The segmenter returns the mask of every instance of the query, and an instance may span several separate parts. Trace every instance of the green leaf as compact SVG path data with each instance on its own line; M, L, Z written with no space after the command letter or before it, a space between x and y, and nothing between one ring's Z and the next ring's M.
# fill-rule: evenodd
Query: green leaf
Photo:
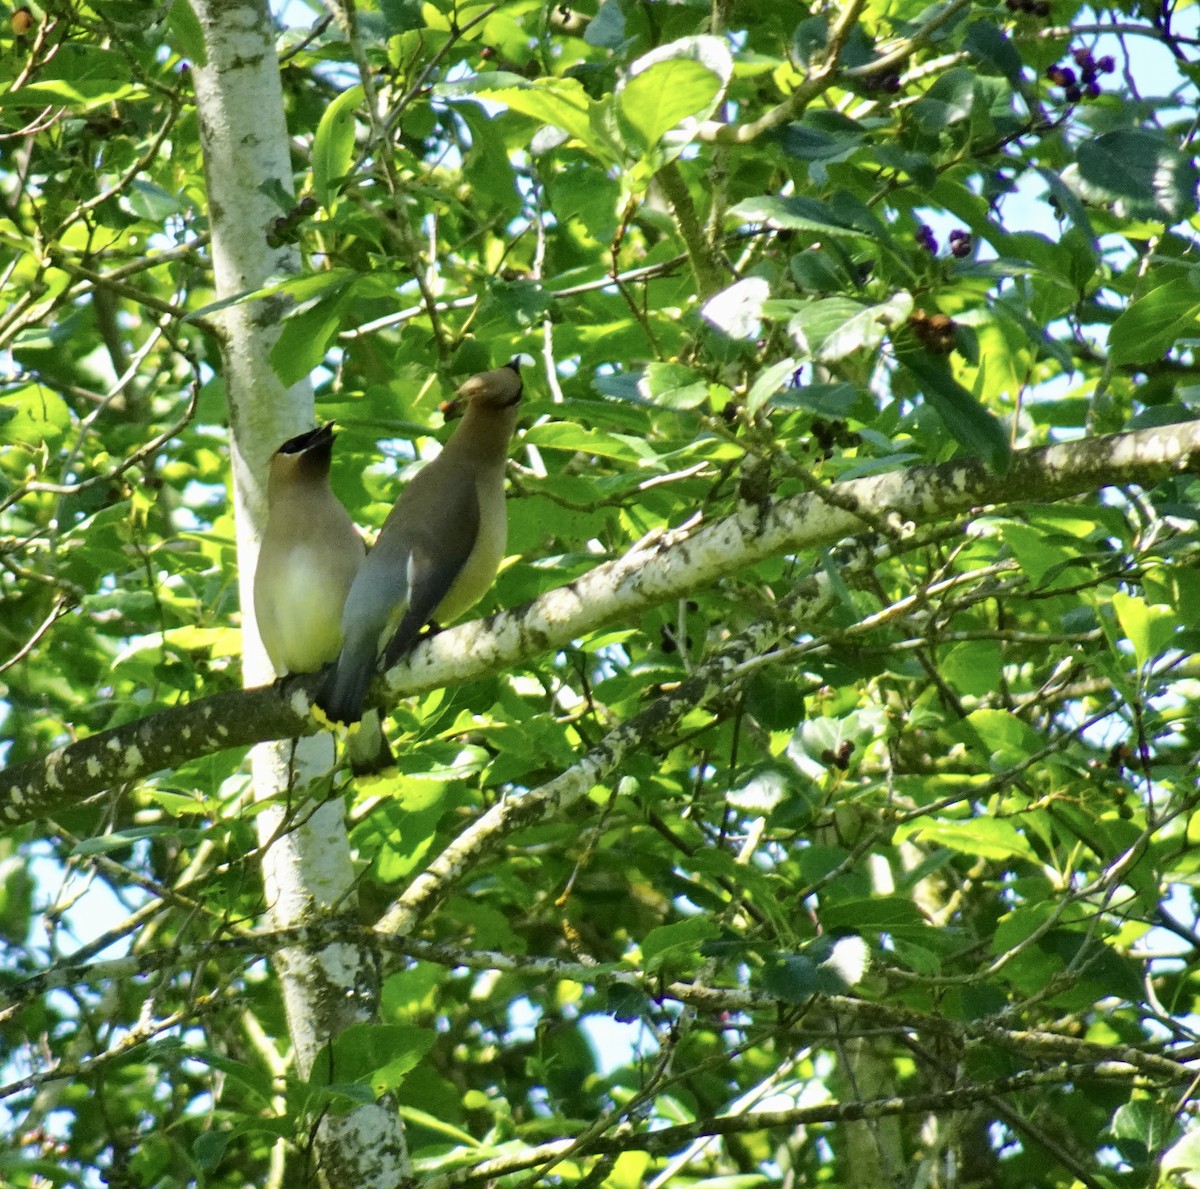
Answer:
M873 145L871 150L876 160L881 164L906 174L924 191L934 190L937 180L937 172L932 158L926 153L889 145Z
M671 953L691 953L699 949L702 943L719 935L719 928L706 916L695 916L673 923L652 928L640 946L647 971L656 970Z
M977 20L968 27L963 46L977 59L993 67L1015 86L1020 83L1023 67L1021 56L1008 36L994 22L987 20Z
M798 363L789 357L772 365L759 374L747 395L745 404L748 412L753 412L768 402L779 390L795 371Z
M802 230L828 236L861 239L871 239L870 232L850 226L838 218L830 204L817 199L803 196L781 197L761 196L742 201L729 209L728 216L742 221L769 224L788 230Z
M684 58L659 62L629 80L619 94L620 111L625 125L632 130L641 149L647 151L653 148L665 134L676 127L685 119L707 110L721 89L721 80L699 62Z
M584 32L584 39L587 44L603 49L616 49L622 45L626 36L626 20L619 0L603 0Z
M1193 160L1179 152L1174 142L1162 134L1139 128L1126 128L1083 139L1077 153L1078 177L1085 190L1085 196L1125 200L1133 210L1176 221L1194 214L1198 174Z
M1095 236L1090 217L1086 209L1075 192L1063 180L1057 171L1037 165L1035 170L1047 184L1051 194L1061 209L1071 221L1073 226L1085 234L1089 241L1093 241Z
M424 0L380 0L380 9L389 30L394 34L408 32L422 29L425 24L421 9Z
M729 1174L712 1177L708 1177L689 1183L689 1189L753 1189L770 1183L770 1179L765 1174L753 1173L745 1174ZM632 1184L639 1185L643 1183L640 1179ZM615 1183L613 1189L618 1189Z
M74 848L74 853L81 856L97 854L105 854L130 847L139 842L150 840L177 836L180 832L175 826L147 826L110 832L100 836L81 840Z
M355 1024L344 1029L333 1043L331 1055L315 1062L310 1079L311 1084L319 1086L330 1085L350 1086L359 1083L368 1083L374 1098L395 1088L431 1049L437 1038L434 1030L407 1025L387 1024L383 1025Z
M323 363L328 349L340 326L340 294L317 302L285 319L278 339L270 352L270 362L285 387L298 382Z
M16 855L0 860L0 939L13 946L19 946L23 944L29 929L33 898L37 885L24 860Z
M154 223L161 223L171 216L182 213L190 205L185 196L168 191L141 178L133 180L121 194L122 205L132 214L138 218ZM186 0L177 0L177 3L186 3Z
M1200 1171L1200 1130L1192 1129L1161 1156L1159 1167L1159 1171L1165 1173L1193 1174ZM1180 1179L1178 1184L1196 1184L1195 1178L1190 1176L1186 1179Z
M900 826L892 837L894 845L916 836L925 847L942 846L965 855L971 855L998 862L1005 862L1016 858L1036 863L1037 857L1029 842L1009 821L980 817L968 822L952 822L926 818Z
M639 989L626 983L617 982L609 985L605 998L605 1011L621 1023L630 1023L651 1019L654 1013L654 1003L646 994Z
M581 425L563 421L555 421L533 426L524 434L524 440L539 447L572 452L577 452L632 462L639 456L624 438L601 431L590 430Z
M804 947L803 956L814 964L818 984L821 989L829 993L844 993L860 983L864 977L870 960L870 953L866 942L855 933L830 933L816 939Z
M201 68L207 64L207 51L202 27L196 14L188 0L174 0L170 8L168 23L170 39L192 66Z
M43 385L27 384L0 394L0 440L30 446L40 442L52 447L56 445L70 428L72 420L69 407L58 393Z
M903 897L885 895L870 898L845 901L824 905L820 913L821 924L828 930L848 930L858 933L879 931L890 932L901 930L927 930L924 918L912 900Z
M627 148L633 148L637 159L632 174L634 180L645 180L647 175L682 153L691 135L667 136L687 120L696 125L713 114L733 73L733 61L725 40L713 36L685 37L659 47L640 57L630 67L629 76L617 91L615 109L604 103L603 110L612 110Z
M1018 946L1039 929L1054 915L1054 906L1049 903L1037 903L1022 906L1008 913L999 920L991 940L990 951L994 954L1004 954Z
M1043 586L1048 576L1059 579L1060 583L1078 580L1079 572L1064 576L1064 572L1077 566L1087 569L1087 563L1079 558L1078 550L1053 537L1042 528L1014 521L1001 521L999 525L1000 536L1010 547L1021 568L1035 589Z
M706 321L734 340L746 340L756 338L760 332L763 306L769 296L769 283L761 277L748 277L736 282L707 301L702 308L701 312Z
M845 297L833 297L807 301L789 322L788 330L797 348L799 359L821 363L835 363L861 350L876 350L887 334L906 319L911 312L912 300L908 293L900 293L887 304L866 307Z
M758 980L763 990L787 1003L802 1004L823 989L814 963L800 954L772 958L766 963Z
M958 693L978 697L990 696L1000 685L1002 666L1001 649L995 641L963 641L951 647L938 661L938 670L943 680Z
M893 240L887 225L874 210L855 193L846 189L839 189L829 196L828 204L837 214L838 218L845 226L855 228L863 232L875 242L892 247Z
M363 87L357 84L343 92L329 105L322 116L315 135L312 150L313 193L328 211L336 194L336 184L349 170L354 151L356 111L363 101Z
M215 1169L223 1158L230 1142L238 1136L240 1129L221 1128L205 1131L197 1137L192 1146L192 1150L198 1164L204 1169Z
M1147 363L1161 359L1180 338L1195 336L1200 330L1200 295L1188 279L1180 277L1169 281L1136 298L1119 316L1110 328L1108 341L1110 360L1116 365Z
M886 336L887 329L874 319L870 311L859 303L845 297L831 297L809 303L789 321L788 330L796 347L799 360L826 363L838 362L860 349L876 349Z
M1041 747L1041 737L1019 718L1006 711L983 708L972 711L956 729L956 734L966 740L990 762L993 770L1019 763Z
M1103 994L1123 997L1133 1003L1142 1003L1145 989L1139 974L1139 966L1126 955L1119 952L1101 939L1076 929L1059 928L1051 931L1041 939L1040 946L1044 952L1054 954L1062 960L1063 966L1079 974ZM1083 988L1085 994L1089 994L1087 988Z
M787 126L780 135L780 144L786 154L800 161L835 161L846 157L854 152L861 137L850 139L843 135L835 136L820 128L811 127L804 123L794 123Z
M912 108L923 130L928 133L939 133L971 116L976 100L976 72L964 66L946 71L939 76L923 97L917 100Z
M89 78L69 81L65 79L49 80L17 89L0 96L0 109L38 107L67 104L77 112L83 112L138 96L142 88L127 80L107 78Z
M527 80L520 75L502 72L480 73L472 79L440 85L434 92L450 99L476 98L501 103L513 111L561 129L607 163L616 164L619 159L609 135L593 118L593 112L598 105L591 100L578 80L571 78Z
M851 286L850 274L847 262L841 250L832 245L816 244L794 254L789 263L790 272L797 287L802 293L835 293Z
M1008 434L1001 422L979 404L971 393L954 379L945 360L930 355L914 343L901 345L893 343L897 359L917 380L926 399L936 409L952 436L968 451L982 456L992 468L1000 472L1006 470L1010 454L1010 446Z
M650 363L647 367L640 387L647 399L668 408L689 409L704 403L708 396L709 387L708 382L701 374L686 366L672 363Z
M1112 606L1125 637L1131 642L1139 668L1143 667L1160 657L1170 646L1173 638L1181 625L1176 612L1170 606L1161 604L1150 604L1141 598L1117 591L1112 598Z
M1113 1135L1122 1139L1137 1139L1147 1153L1160 1151L1180 1135L1180 1127L1174 1113L1165 1109L1148 1099L1139 1099L1125 1104L1114 1113L1111 1125Z

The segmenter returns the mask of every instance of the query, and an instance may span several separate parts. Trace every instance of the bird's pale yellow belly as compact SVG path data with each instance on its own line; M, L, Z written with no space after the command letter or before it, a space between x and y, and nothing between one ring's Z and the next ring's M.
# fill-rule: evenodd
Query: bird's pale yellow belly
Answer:
M480 525L475 545L458 577L437 609L434 618L442 624L454 621L478 602L490 588L505 554L507 534L507 518L503 490L504 480L502 469L497 477L489 476L477 481L480 512Z

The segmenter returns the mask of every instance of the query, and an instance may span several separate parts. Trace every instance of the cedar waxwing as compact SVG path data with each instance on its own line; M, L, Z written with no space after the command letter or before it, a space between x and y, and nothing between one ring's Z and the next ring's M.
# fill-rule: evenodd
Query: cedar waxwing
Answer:
M345 600L365 557L365 546L351 518L328 486L334 434L331 423L287 440L270 459L268 481L268 515L254 579L255 616L263 643L277 676L317 671L337 656L343 642L340 623ZM392 756L375 713L348 746L351 767L357 776L376 772L392 763Z
M365 546L350 517L328 486L334 436L331 423L286 440L270 459L268 481L268 515L259 553L253 589L255 615L262 640L277 676L315 671L335 658L341 647L340 620L346 597L365 556Z
M510 441L515 429L523 386L517 361L472 377L461 386L446 412L465 406L464 416L440 454L406 485L352 585L342 617L343 644L336 670L315 700L331 720L350 723L362 718L365 696L381 650L389 667L414 643L423 627L434 619L452 621L478 602L490 587L504 555L507 531L504 491L505 465Z

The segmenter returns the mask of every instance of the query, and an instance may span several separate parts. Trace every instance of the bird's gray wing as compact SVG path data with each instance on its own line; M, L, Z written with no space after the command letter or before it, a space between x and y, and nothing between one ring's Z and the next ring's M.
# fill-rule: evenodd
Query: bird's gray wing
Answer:
M467 563L478 539L481 519L477 488L472 475L464 472L459 482L443 482L438 485L436 504L418 498L405 510L408 514L407 535L411 544L410 581L408 606L384 653L385 668L394 664L414 643L423 627L428 624Z

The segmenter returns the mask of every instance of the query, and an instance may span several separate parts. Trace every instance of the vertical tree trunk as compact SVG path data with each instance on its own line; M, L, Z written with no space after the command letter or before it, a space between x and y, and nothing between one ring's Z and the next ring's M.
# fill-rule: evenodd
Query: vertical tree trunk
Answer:
M274 31L265 0L191 0L204 30L208 60L193 71L206 173L217 297L225 300L262 286L273 275L298 271L298 260L291 248L271 249L265 240L269 222L281 212L259 188L264 181L277 180L290 195L293 184ZM282 440L313 425L313 396L307 382L285 390L268 362L283 310L279 299L237 303L219 311L224 377L228 396L244 649L243 673L246 684L262 684L272 676L253 618L252 581L266 508L265 486L267 459ZM352 869L341 801L296 807L284 793L328 774L333 760L331 737L324 735L290 744L266 744L255 749L252 760L256 797L273 802L257 816L258 837L266 846L262 873L274 926L306 924L332 911L352 910ZM347 1025L377 1022L379 981L373 953L339 944L317 953L294 949L278 959L298 1072L307 1078L318 1060L333 1061L327 1046ZM403 1136L395 1106L386 1100L341 1115L325 1114L316 1133L316 1155L321 1181L328 1186L396 1186L409 1172ZM339 1071L330 1067L321 1072L336 1082Z

